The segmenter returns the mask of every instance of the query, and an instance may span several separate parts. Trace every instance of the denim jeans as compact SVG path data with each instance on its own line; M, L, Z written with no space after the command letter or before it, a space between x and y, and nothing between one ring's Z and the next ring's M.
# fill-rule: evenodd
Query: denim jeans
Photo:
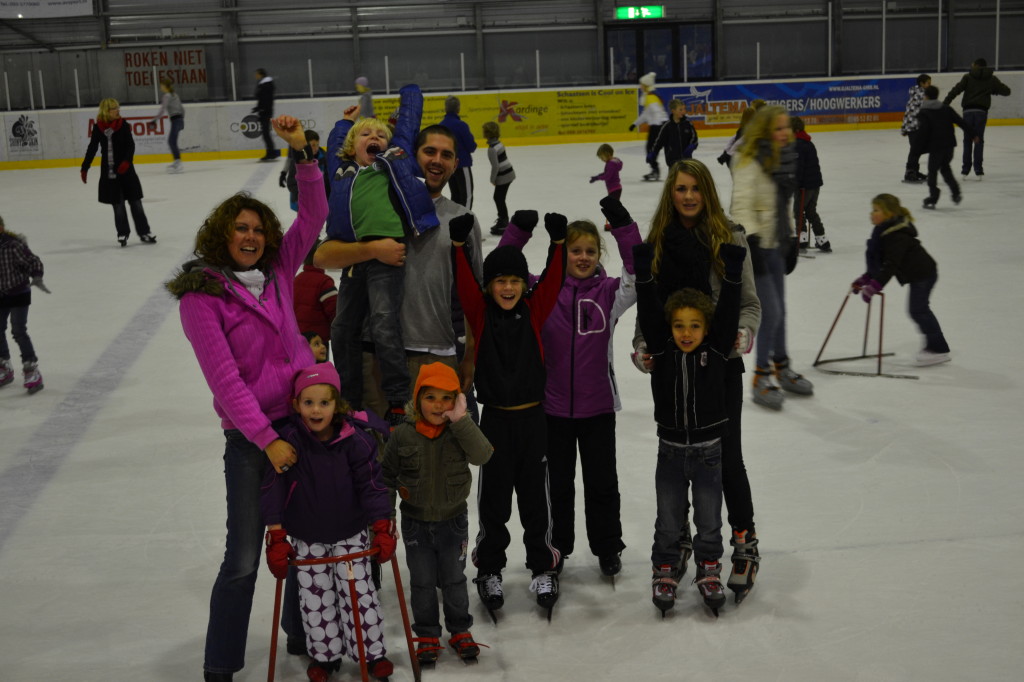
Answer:
M780 247L770 249L759 249L764 272L755 276L756 290L762 306L761 322L756 341L756 366L767 368L772 357L779 359L788 357L786 342L785 270L785 259Z
M331 342L335 349L335 361L341 380L343 396L355 407L361 407L363 394L362 343L364 321L368 321L369 330L381 372L381 388L385 398L390 403L404 404L409 399L410 383L399 319L404 283L404 268L387 265L377 260L370 260L352 266L344 270L338 285L337 313L332 323Z
M689 513L688 488L692 487L694 525L697 531L693 538L693 552L696 561L718 561L723 554L722 535L722 476L720 440L692 445L675 444L659 439L659 450L655 478L657 509L652 557L652 564L656 566L667 564L675 565L680 559L679 538Z
M184 116L177 116L170 119L171 128L168 137L167 142L173 157L176 161L180 159L180 152L177 141L180 133L184 126Z
M36 362L37 358L30 338L27 332L27 322L29 305L13 307L0 307L0 359L10 359L10 351L6 337L8 318L10 318L12 335L19 348L22 362Z
M150 227L142 205L141 200L131 200L127 202L130 208L136 231L139 236L148 235L150 232ZM125 200L112 205L115 217L115 226L119 237L128 237L130 234L130 229L125 202Z
M226 443L224 456L227 510L227 532L225 554L210 598L210 613L206 638L204 669L211 672L232 673L242 669L251 607L263 544L264 526L260 511L260 485L270 463L265 453L236 430L225 430ZM298 600L289 594L282 623L290 636L303 635L300 620L297 631L291 623L299 616L288 609L297 611ZM274 422L275 428L284 424L286 420ZM287 591L292 592L296 589L292 583Z
M937 353L949 352L949 348L937 319L930 308L930 293L937 281L937 276L928 279L909 283L908 312L926 339L925 349Z
M473 618L469 611L469 600L465 570L468 544L468 514L464 512L452 519L435 522L420 521L403 514L401 531L404 541L411 588L411 604L414 621L412 627L417 637L440 637L441 633L436 589L441 589L446 629L452 634L469 631L473 624Z
M974 173L979 176L984 175L983 163L984 151L984 135L987 122L988 112L980 109L968 109L963 111L963 118L967 128L972 132L964 131L963 136L963 146L962 175L968 175L973 165ZM973 142L972 134L980 139L977 143Z

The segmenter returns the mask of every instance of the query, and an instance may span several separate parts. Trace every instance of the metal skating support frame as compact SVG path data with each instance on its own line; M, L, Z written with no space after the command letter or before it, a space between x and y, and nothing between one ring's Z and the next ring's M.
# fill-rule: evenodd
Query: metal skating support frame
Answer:
M379 551L376 547L359 552L335 557L323 557L304 560L292 560L289 565L299 566L323 564L345 563L347 568L347 579L350 597L353 601L353 625L356 635L362 681L369 682L369 676L360 618L358 599L355 587L353 564L355 560L376 555ZM389 561L393 567L396 591L402 617L415 682L421 682L421 668L413 644L413 638L396 554ZM275 598L272 622L272 631L268 670L268 682L274 682L275 675L277 644L279 628L278 620L280 616L283 579L276 579Z
M878 351L873 354L868 354L867 350L870 328L872 301L868 301L861 355L821 360L827 344L851 295L855 297L859 295L859 290L851 288L847 293L832 324L813 365L821 371L833 374L859 376L879 376L891 378L912 379L919 379L914 375L887 373L882 372L882 358L892 356L894 353L883 353L884 318L885 312L885 296L883 292L878 293L873 297L880 300L879 311ZM872 358L877 359L876 372L862 372L847 370L824 369L820 366L830 363Z

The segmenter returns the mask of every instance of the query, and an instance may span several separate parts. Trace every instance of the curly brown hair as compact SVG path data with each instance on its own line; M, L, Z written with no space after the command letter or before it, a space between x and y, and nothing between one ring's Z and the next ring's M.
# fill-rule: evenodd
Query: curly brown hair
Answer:
M710 328L710 324L716 308L708 295L698 290L690 288L683 288L671 294L665 303L664 310L666 321L671 325L672 317L676 310L684 308L692 308L701 313L704 319L706 329Z
M225 200L211 211L204 221L196 236L194 255L215 267L228 268L234 267L235 263L228 250L228 246L234 234L236 217L244 210L251 210L258 215L264 228L266 241L264 251L257 265L259 270L266 270L267 266L275 261L283 238L283 233L280 222L272 210L264 203L254 198L248 192L240 192Z

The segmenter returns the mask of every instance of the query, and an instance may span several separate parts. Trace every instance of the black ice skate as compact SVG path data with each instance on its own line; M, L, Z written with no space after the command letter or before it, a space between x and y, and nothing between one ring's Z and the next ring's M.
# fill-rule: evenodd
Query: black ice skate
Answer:
M685 564L679 565L664 564L653 567L652 582L652 600L654 604L660 611L663 618L666 612L674 607L678 582L685 569Z
M753 587L758 570L760 559L758 549L758 540L753 532L743 531L733 531L730 543L734 549L731 559L732 563L732 569L728 581L728 586L735 594L735 603L740 604Z
M660 181L660 171L654 170L649 173L643 176L643 180L649 182L656 182Z
M615 553L599 557L599 564L602 574L607 577L613 578L613 586L614 584L614 577L621 571L622 565L619 553Z
M721 563L717 561L702 561L697 563L697 572L693 581L697 586L706 606L710 608L715 617L719 617L719 610L727 601L721 581Z
M482 574L475 578L473 582L477 585L478 593L493 622L497 625L496 611L502 607L504 602L503 597L502 578L499 572L498 574Z
M537 602L539 606L547 610L547 618L550 623L551 620L553 607L557 601L559 596L559 585L558 574L554 571L545 571L534 575L530 587L530 591L536 593Z

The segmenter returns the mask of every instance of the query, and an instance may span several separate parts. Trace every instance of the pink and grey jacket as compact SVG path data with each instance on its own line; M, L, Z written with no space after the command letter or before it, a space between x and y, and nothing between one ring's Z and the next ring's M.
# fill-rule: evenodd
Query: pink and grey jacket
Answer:
M267 269L265 288L259 300L227 271L215 268L201 261L190 261L166 286L180 301L180 315L184 333L192 345L202 372L214 396L214 407L224 429L238 429L251 442L262 449L279 437L270 424L290 413L290 392L294 374L315 362L309 345L298 329L293 306L293 279L328 216L321 172L316 164L298 164L296 175L299 186L299 206L297 218L284 236L276 259Z

